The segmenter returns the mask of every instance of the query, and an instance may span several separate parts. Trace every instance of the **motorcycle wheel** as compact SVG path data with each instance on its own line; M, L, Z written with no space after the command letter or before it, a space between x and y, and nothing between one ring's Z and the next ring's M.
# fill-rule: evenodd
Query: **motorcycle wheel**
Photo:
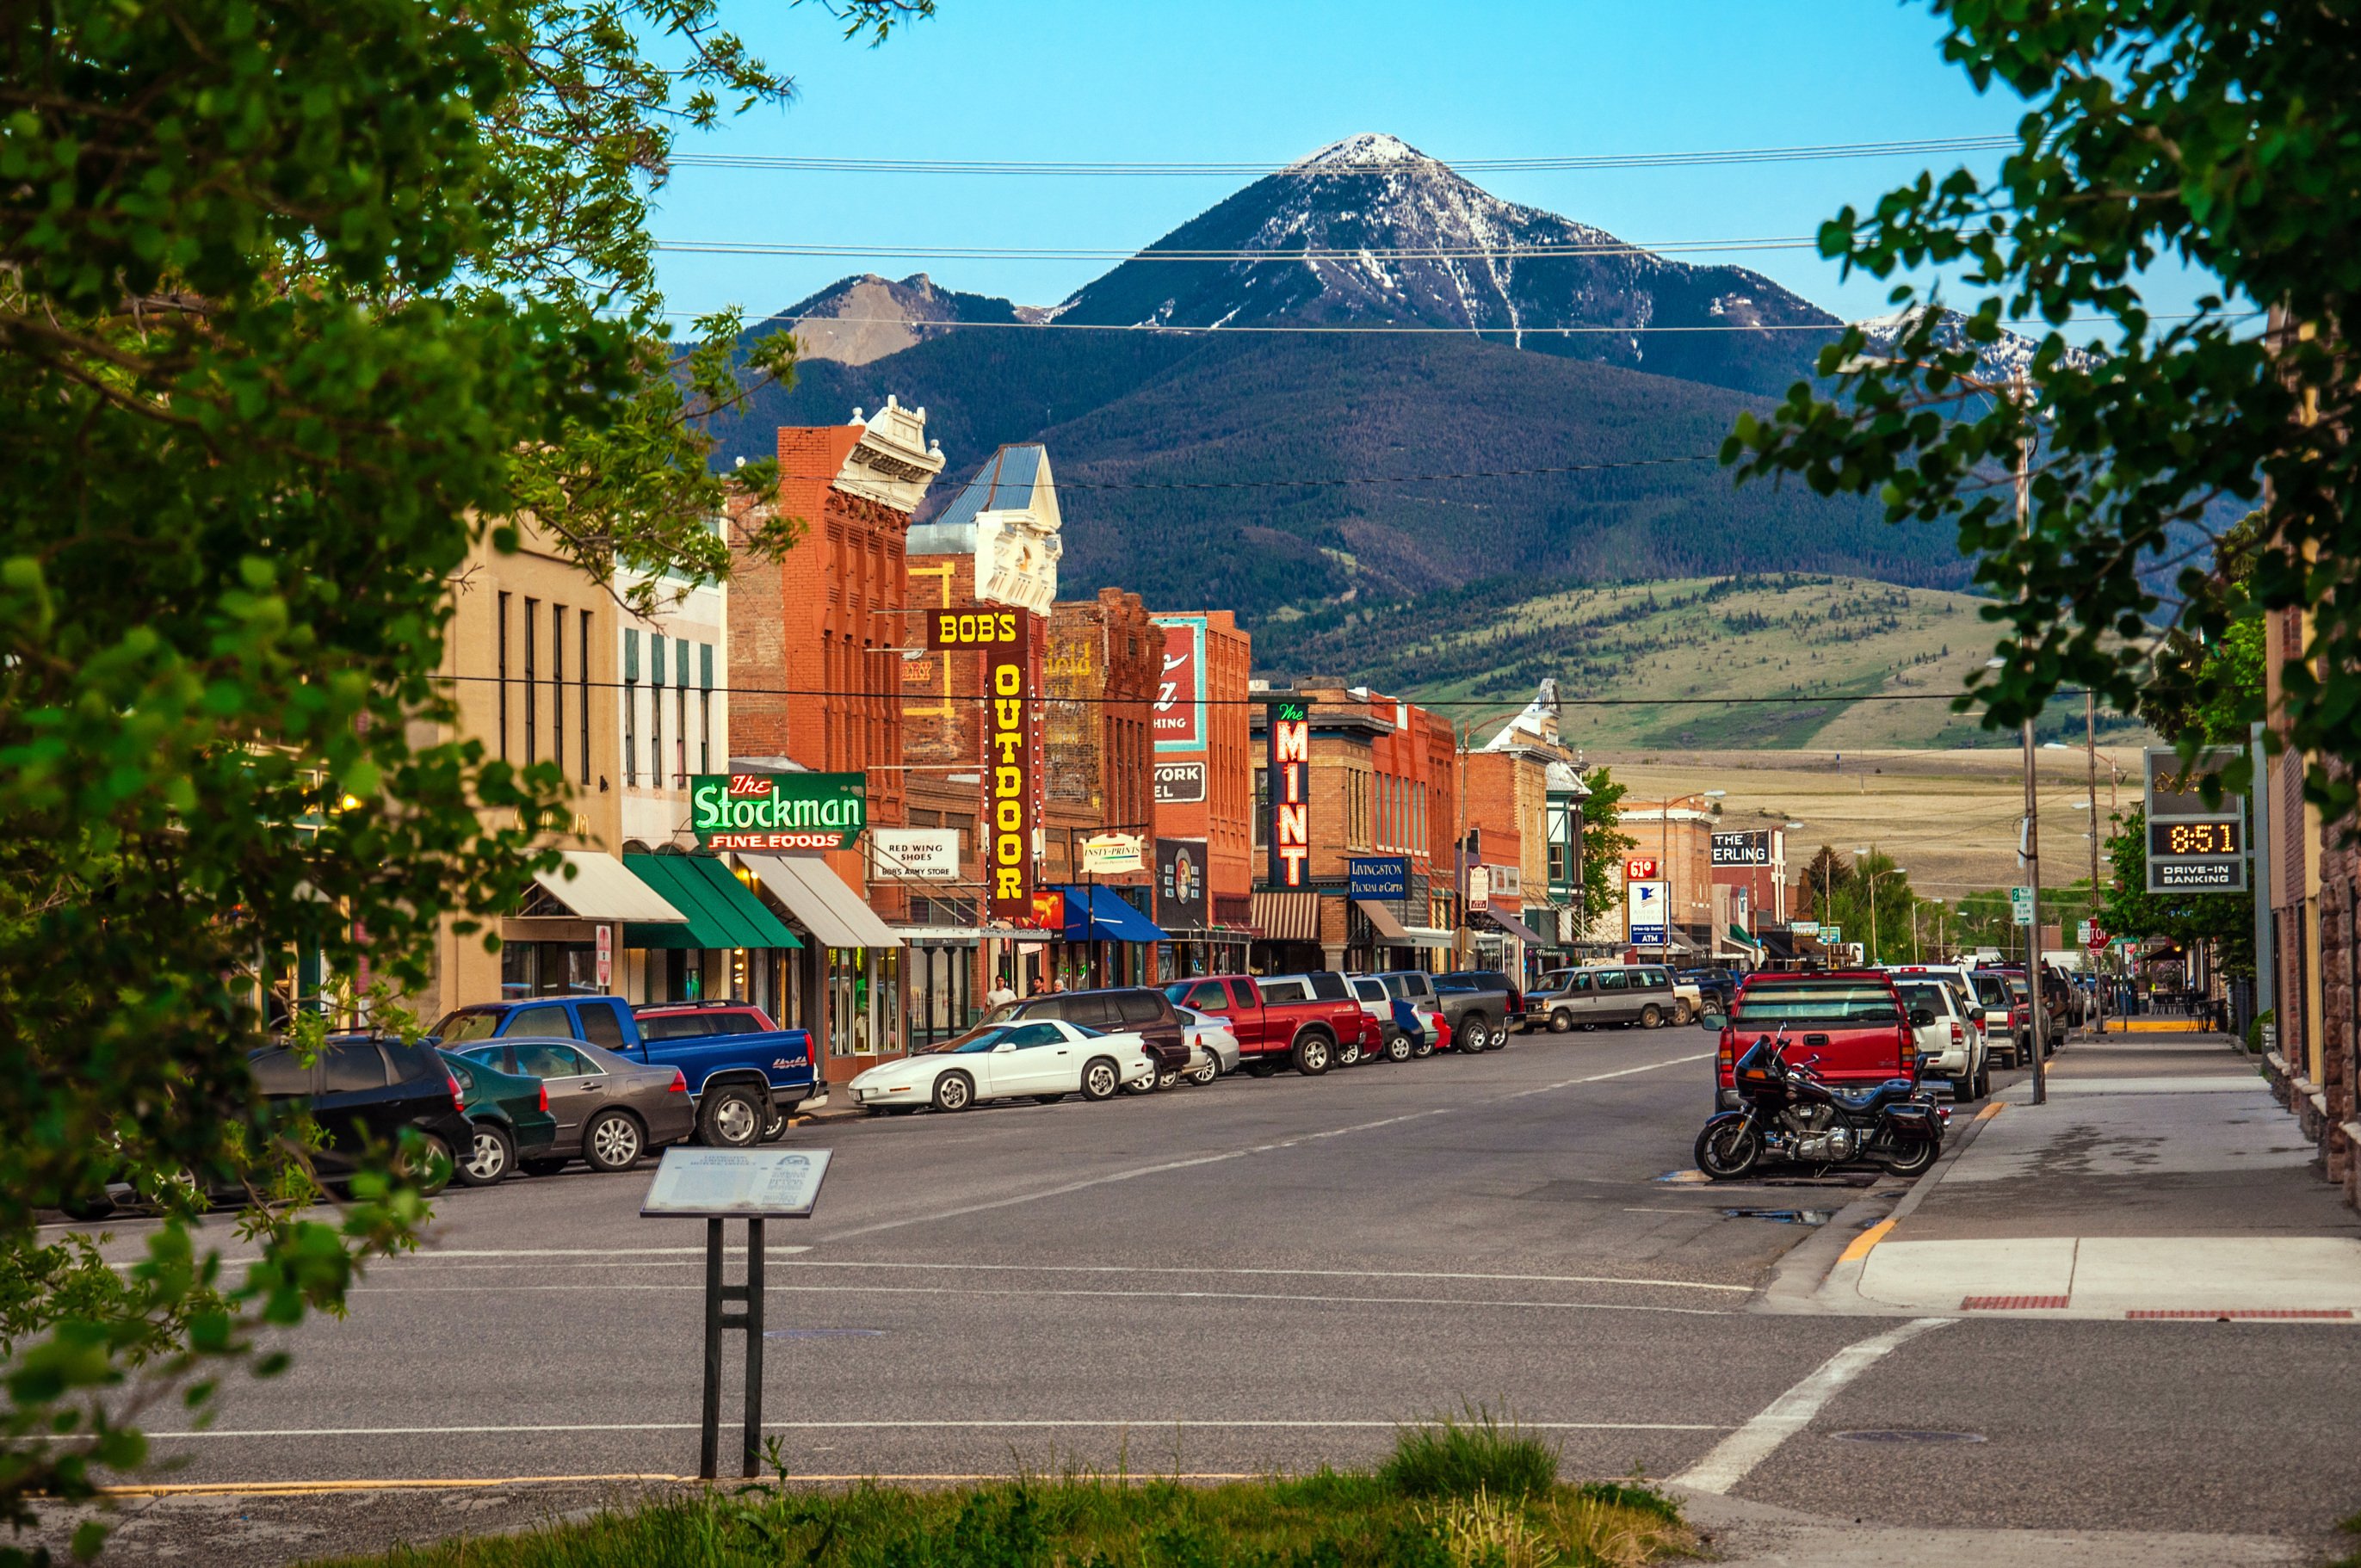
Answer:
M1694 1157L1697 1167L1715 1181L1736 1180L1749 1174L1761 1158L1763 1146L1760 1132L1751 1122L1718 1122L1708 1125L1700 1134L1695 1145Z
M1924 1173L1934 1162L1939 1153L1939 1145L1935 1139L1915 1135L1895 1138L1893 1152L1884 1157L1883 1162L1888 1171L1897 1176L1915 1177Z

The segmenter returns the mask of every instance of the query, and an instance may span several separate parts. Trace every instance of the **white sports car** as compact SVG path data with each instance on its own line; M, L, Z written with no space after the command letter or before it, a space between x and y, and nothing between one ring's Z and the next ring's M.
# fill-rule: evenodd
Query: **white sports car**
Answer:
M1153 1078L1157 1069L1137 1032L1104 1033L1057 1019L1027 1019L982 1026L906 1058L880 1065L855 1077L847 1087L855 1104L874 1113L930 1106L944 1112L962 1111L980 1100L1031 1097L1049 1103L1076 1091L1093 1101L1109 1099L1123 1086Z

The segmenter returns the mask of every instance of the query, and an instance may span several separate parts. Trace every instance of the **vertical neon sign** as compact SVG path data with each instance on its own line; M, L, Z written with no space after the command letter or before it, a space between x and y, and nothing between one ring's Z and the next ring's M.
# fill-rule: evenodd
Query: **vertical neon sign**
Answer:
M1271 814L1268 880L1273 887L1299 889L1308 885L1308 861L1311 850L1309 793L1309 705L1298 701L1269 704L1267 712L1268 780Z

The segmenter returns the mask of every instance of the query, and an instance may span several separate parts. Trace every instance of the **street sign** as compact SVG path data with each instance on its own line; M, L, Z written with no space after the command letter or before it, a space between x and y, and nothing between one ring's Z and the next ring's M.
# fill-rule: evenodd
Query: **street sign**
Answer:
M1817 936L1824 947L1833 948L1841 945L1843 941L1843 928L1839 925L1824 925L1817 927Z
M1091 874L1111 874L1139 871L1144 868L1143 839L1140 835L1110 832L1093 836L1083 841L1082 861L1084 872Z
M1791 935L1800 937L1817 937L1822 929L1818 922L1813 921L1793 921L1790 927Z
M1357 899L1402 900L1409 896L1409 861L1407 857L1350 857L1347 861L1348 896Z
M2086 919L2080 923L2081 945L2094 951L2103 948L2110 940L2109 935L2092 920Z
M1667 905L1664 883L1655 881L1638 881L1627 883L1627 939L1635 946L1662 946L1666 942L1665 912Z
M2030 886L2017 885L2009 890L2013 925L2030 927L2034 923L2035 904L2033 891Z

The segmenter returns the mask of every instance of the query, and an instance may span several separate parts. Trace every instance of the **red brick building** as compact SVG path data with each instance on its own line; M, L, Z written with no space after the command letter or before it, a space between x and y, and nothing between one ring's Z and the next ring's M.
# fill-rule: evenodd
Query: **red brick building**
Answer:
M1162 659L1152 703L1155 837L1168 845L1159 854L1192 853L1205 883L1204 927L1194 933L1175 929L1174 965L1181 974L1230 971L1243 966L1254 882L1254 758L1248 705L1252 640L1227 610L1159 613Z
M802 524L796 544L776 557L757 556L743 544L757 519L750 506L739 507L731 589L730 665L739 692L729 715L730 768L866 773L868 821L873 828L906 825L900 681L893 662L906 644L906 569L904 541L914 511L943 461L924 441L924 410L903 410L893 399L873 417L838 425L779 430L780 489L767 510ZM818 856L736 857L749 882L804 935L801 953L784 955L780 1012L814 1033L829 1080L842 1080L906 1044L900 938L889 927L907 918L907 894L896 884L870 885L862 849Z
M1047 784L1043 880L1054 884L1111 887L1139 914L1152 920L1152 842L1155 831L1148 707L1158 680L1163 641L1138 595L1106 587L1094 599L1057 602L1049 620L1042 686L1046 701ZM1125 950L1123 944L1093 941L1060 956L1066 983L1133 981L1145 978L1153 955ZM1082 844L1101 832L1141 838L1147 861L1138 872L1087 872L1080 856Z

